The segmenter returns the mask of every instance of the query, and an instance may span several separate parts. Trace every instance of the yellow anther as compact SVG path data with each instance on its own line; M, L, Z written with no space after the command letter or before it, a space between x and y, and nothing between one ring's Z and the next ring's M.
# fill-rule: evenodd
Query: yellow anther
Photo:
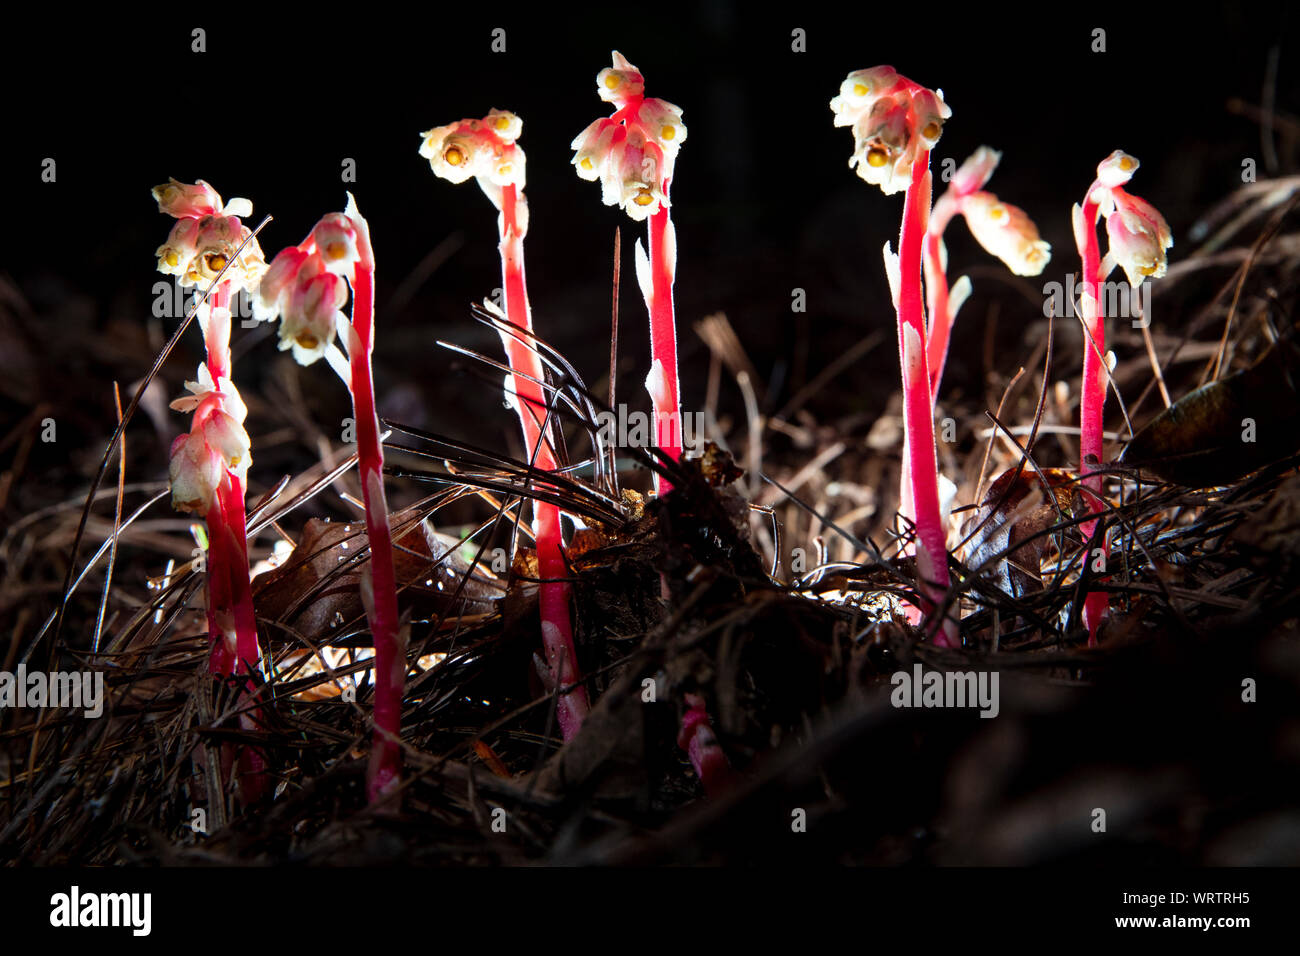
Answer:
M510 118L505 115L499 115L496 120L495 125L498 130L506 130L510 125Z
M179 265L179 258L177 254L174 250L168 250L164 256L164 260L167 265L174 268Z
M674 139L675 135L675 128L671 125L665 125L661 130L661 138L666 141L670 141Z
M617 73L611 72L606 77L604 81L605 87L611 91L617 89L620 85L623 79Z
M1130 171L1134 168L1135 164L1134 160L1130 157L1126 155L1120 160L1119 165L1120 169L1124 171Z
M870 91L869 85L864 83L856 83L853 90L855 96L862 97L866 96Z
M1006 211L1004 207L1000 205L996 205L991 207L988 214L990 219L997 221L1006 217Z
M593 164L590 157L583 157L579 164L584 170L589 170L593 169Z
M926 139L933 140L937 139L941 132L941 127L937 122L931 121L922 129L922 134Z
M650 189L642 187L636 195L633 200L638 206L647 206L655 201Z
M226 266L227 260L225 256L217 253L210 253L205 258L205 262L209 270L214 273L220 272Z
M465 153L457 146L452 145L446 149L443 156L445 162L452 166L459 166L465 161Z
M347 248L346 244L340 241L335 241L328 244L325 249L326 256L332 260L336 260L344 258L347 252Z
M298 345L306 349L314 349L318 347L319 343L319 339L308 331L299 332L295 340Z
M877 168L883 167L888 161L888 152L884 149L880 147L873 147L867 151L866 158L867 164L872 167Z
M1158 265L1153 263L1152 265L1142 266L1138 269L1143 276L1154 276L1159 270Z

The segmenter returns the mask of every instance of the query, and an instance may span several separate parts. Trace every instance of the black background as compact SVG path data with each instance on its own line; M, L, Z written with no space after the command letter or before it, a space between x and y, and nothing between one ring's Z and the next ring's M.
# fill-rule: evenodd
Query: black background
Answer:
M989 188L1028 211L1054 248L1054 260L1034 289L1077 268L1068 220L1101 159L1119 146L1144 162L1130 188L1162 209L1174 229L1176 262L1194 218L1241 183L1242 160L1263 162L1258 124L1226 108L1232 97L1259 104L1269 48L1281 43L1277 108L1296 111L1297 74L1286 47L1287 14L1267 5L1009 7L974 3L959 8L899 3L817 5L722 2L675 7L655 3L336 8L235 6L153 8L148 16L81 15L46 6L5 38L7 223L1 263L50 330L64 323L59 310L69 294L91 296L90 325L147 318L155 274L153 252L169 228L148 193L168 177L209 180L225 197L244 196L275 219L261 236L267 256L301 239L322 213L342 209L350 187L372 226L378 262L380 321L376 358L381 413L456 433L463 409L482 401L482 387L450 373L457 360L433 346L439 336L492 351L496 344L469 320L466 306L499 284L494 212L472 183L456 187L435 178L417 151L421 130L501 106L522 115L532 218L526 248L536 330L571 357L590 384L600 381L607 367L612 236L622 225L625 263L622 387L629 401L640 402L648 349L643 306L632 279L630 242L645 229L600 202L598 185L579 181L569 165L571 138L609 108L595 96L594 78L616 47L645 73L649 92L682 106L690 135L679 156L673 199L679 242L677 297L684 405L702 402L708 354L688 325L709 312L726 310L766 383L769 410L866 332L894 324L878 250L896 235L903 201L864 184L847 167L853 137L832 125L828 102L848 70L884 63L945 93L953 112L933 161L961 160L982 143L1004 151ZM878 352L810 406L819 413L879 412L899 374L887 352ZM972 310L1012 278L956 225L948 234L953 276L969 270L977 278ZM981 329L970 320L957 328L945 389L981 388ZM459 249L400 309L385 308L393 291L437 244L453 236ZM1013 372L1023 358L1019 330L1043 318L1038 303L1022 295L1020 307L1002 316L1005 353L992 371ZM130 382L146 370L150 354L118 360L112 375ZM339 174L345 156L357 160L357 183L344 186ZM808 314L789 311L793 288L807 290ZM57 183L39 180L44 157L57 159ZM207 53L191 52L193 27L206 29ZM178 379L197 361L197 332L188 357L173 371ZM806 30L807 53L791 52L794 28ZM1091 52L1094 28L1106 29L1106 53ZM506 30L506 53L490 50L495 27ZM272 346L236 338L236 355ZM256 378L256 363L240 363L235 380ZM104 394L95 411L111 426L111 402Z

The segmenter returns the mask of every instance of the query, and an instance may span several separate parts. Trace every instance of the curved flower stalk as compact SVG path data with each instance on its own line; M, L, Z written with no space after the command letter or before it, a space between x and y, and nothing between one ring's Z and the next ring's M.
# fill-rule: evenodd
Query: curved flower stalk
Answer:
M956 170L947 189L935 202L926 231L923 261L929 322L926 344L931 400L936 403L948 352L952 323L971 291L971 281L963 275L950 289L947 276L947 251L942 236L955 216L963 216L972 235L986 251L1000 259L1014 275L1039 276L1050 259L1050 245L1041 239L1036 226L1024 211L983 190L1002 154L983 145ZM910 454L905 447L900 478L900 513L909 520L914 520L910 482Z
M1081 437L1081 471L1094 511L1102 508L1100 471L1103 461L1103 427L1108 371L1103 372L1106 350L1105 319L1100 303L1099 287L1118 264L1135 290L1145 279L1165 276L1168 250L1173 244L1172 233L1160 213L1148 203L1123 189L1140 165L1136 158L1117 149L1097 166L1097 177L1085 195L1084 203L1071 209L1074 234L1082 265L1081 311L1085 334L1080 413ZM1088 629L1090 646L1097 644L1097 630L1109 606L1106 592L1090 592L1085 599L1084 619ZM1105 217L1109 246L1106 257L1101 259L1096 228L1099 217ZM1088 523L1081 529L1090 538L1096 525ZM1107 544L1101 543L1104 557Z
M208 183L183 184L174 179L152 190L160 211L177 219L165 243L157 249L158 271L175 276L180 287L205 286L225 274L196 313L205 340L206 360L187 387L191 394L172 403L172 409L193 413L191 430L175 439L170 452L169 474L173 507L205 518L209 547L207 566L207 615L211 645L209 671L227 676L256 668L259 654L246 540L244 486L251 459L250 441L243 425L247 411L231 378L230 331L230 300L240 289L253 290L267 268L257 241L239 218L252 214L251 202L236 198L225 204Z
M931 91L898 74L891 66L880 66L848 74L831 103L836 125L852 127L856 146L848 163L864 181L880 187L887 196L905 190L904 209L897 256L885 245L885 262L898 319L900 364L902 369L905 445L917 539L917 564L924 612L931 615L949 585L945 529L940 508L926 327L921 289L922 251L930 209L931 178L928 167L930 151L940 138L944 121L952 115L939 91ZM959 644L956 620L946 615L934 638L941 647Z
M1037 227L1024 211L983 190L1001 158L1001 153L982 145L955 172L947 189L937 200L931 213L925 240L924 265L930 326L927 348L932 397L936 399L946 361L952 323L971 290L969 279L963 276L949 288L946 275L947 254L942 235L954 217L961 214L973 236L985 250L1002 261L1014 275L1039 276L1050 260L1050 245L1040 238Z
M676 264L676 231L671 221L669 191L678 149L687 136L681 109L661 99L644 97L644 76L617 51L612 52L613 65L597 74L597 91L600 98L618 108L611 116L597 119L573 140L573 167L582 179L601 182L603 203L618 206L634 221L649 220L648 255L638 239L636 250L637 277L650 315L651 369L646 381L654 412L656 446L674 460L679 460L683 451L673 292ZM656 491L662 495L672 486L655 474Z
M406 651L398 617L392 538L383 479L383 453L373 387L372 356L374 345L374 260L368 225L349 192L346 212L325 215L301 244L281 251L271 263L254 299L254 317L269 322L279 317L279 349L291 350L298 363L309 366L323 357L350 390L353 401L359 473L363 494L371 561L362 569L361 594L373 638L375 653L374 737L368 772L367 793L373 804L396 788L401 775L400 720L406 670ZM352 294L352 318L350 324L342 312L350 283ZM335 342L336 332L346 340L346 360Z
M538 471L549 472L557 469L544 386L546 375L540 356L527 340L533 328L524 272L523 240L528 228L528 206L523 191L526 180L526 157L517 143L523 123L514 113L493 109L483 119L468 119L425 131L420 149L436 175L457 184L474 177L497 209L506 319L523 334L500 333L513 375L507 376L505 392L520 418L526 450ZM556 504L533 500L533 517L539 576L539 609L544 653L552 686L570 687L580 679L572 631L568 566L564 556L560 511ZM565 741L576 735L590 708L585 689L580 684L558 698L558 721Z

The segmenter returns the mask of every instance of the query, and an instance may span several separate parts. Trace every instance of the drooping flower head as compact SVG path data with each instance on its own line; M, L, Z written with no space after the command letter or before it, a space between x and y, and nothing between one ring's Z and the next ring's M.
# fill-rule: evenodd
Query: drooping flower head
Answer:
M1141 164L1136 158L1120 150L1116 150L1098 165L1097 178L1088 193L1088 198L1097 204L1099 213L1105 217L1110 249L1102 263L1102 278L1116 266L1123 269L1130 284L1136 288L1147 278L1164 277L1167 269L1167 250L1173 246L1172 233L1163 216L1148 202L1127 192L1125 187ZM1083 221L1082 209L1075 206L1075 229L1078 234L1091 225Z
M221 479L228 472L243 482L251 462L251 442L243 426L247 410L237 390L227 377L214 382L207 365L199 365L197 381L185 383L190 394L172 402L171 409L194 413L190 432L181 435L174 441L170 451L169 471L173 508L205 516L212 506Z
M164 244L157 249L158 271L176 277L183 288L210 282L225 270L225 278L234 289L254 290L267 267L259 243L239 218L251 215L253 206L247 199L237 198L223 204L220 195L202 179L193 185L172 180L151 190L161 212L177 220Z
M952 175L948 188L935 203L928 227L931 233L941 235L953 216L959 214L963 215L972 234L985 250L1002 260L1014 274L1024 276L1040 275L1050 259L1050 244L1040 238L1037 227L1022 209L1000 200L992 193L983 190L1001 158L1000 152L981 145Z
M829 103L835 115L834 125L852 127L856 145L848 164L867 182L879 186L887 196L906 189L911 180L912 167L921 152L932 150L941 135L944 121L952 115L944 101L941 90L932 91L900 75L892 67L883 65L850 73L842 83L840 91Z
M348 282L354 281L356 266L360 258L356 226L347 214L331 213L322 218L299 246L284 249L273 259L253 298L253 316L259 321L279 321L279 350L290 350L298 364L309 365L336 352L335 335L347 321L342 309L348 299Z
M493 109L482 119L465 119L423 132L419 153L429 160L433 172L439 177L458 184L474 176L487 196L501 209L501 188L512 184L520 194L526 185L526 155L517 142L522 132L522 120L515 114L508 111Z
M602 70L597 77L597 90L601 99L618 107L613 115L596 120L573 140L571 146L576 152L571 162L580 178L601 183L603 203L620 206L632 220L641 221L670 204L669 190L678 151L687 134L680 108L663 100L644 97L644 76L618 52L612 53L613 67Z
M989 252L1001 260L1017 276L1035 276L1040 274L1050 259L1050 245L1039 237L1037 227L1022 209L1000 200L992 192L976 191L962 199L962 211L972 235Z

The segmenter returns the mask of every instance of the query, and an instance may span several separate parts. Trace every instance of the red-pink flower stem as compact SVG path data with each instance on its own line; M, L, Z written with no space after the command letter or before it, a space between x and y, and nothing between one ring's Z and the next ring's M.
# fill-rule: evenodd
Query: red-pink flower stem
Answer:
M242 478L227 471L223 475L207 519L209 542L208 569L208 621L212 644L209 668L211 673L222 675L244 673L256 667L259 657L255 614L252 597L246 535L244 491ZM217 310L228 310L231 297L229 282L221 282L209 297L209 317L205 337L206 361L214 384L232 377L229 345L231 328L229 314L219 315ZM236 632L236 645L232 654L219 623L221 619L233 620Z
M244 482L239 475L225 470L206 518L209 547L207 570L208 596L207 617L212 644L208 672L224 677L255 671L260 659L247 544ZM221 282L209 297L209 317L205 333L206 364L213 383L232 378L230 348L231 319L228 310L232 297L229 282ZM265 755L255 747L222 746L223 764L228 767L233 760L238 766L238 789L244 803L252 803L266 790ZM261 724L260 706L240 711L239 724L244 731L257 731ZM233 651L225 638L224 621L233 621L237 640ZM239 704L256 689L252 679L246 677L240 689Z
M734 778L734 773L714 733L706 708L704 697L688 693L685 698L688 709L682 717L678 745L686 751L707 796L715 796L730 785Z
M1107 385L1103 364L1106 347L1105 324L1098 287L1101 269L1097 234L1098 204L1092 197L1091 192L1082 207L1083 227L1083 245L1080 251L1082 263L1082 315L1086 329L1080 405L1081 459L1080 471L1085 489L1093 493L1085 496L1094 511L1101 511L1102 479L1096 468L1088 463L1090 455L1100 465L1102 461L1104 413ZM1096 646L1098 626L1108 610L1109 600L1107 592L1089 592L1085 599L1083 617L1089 633L1088 646ZM1095 529L1095 521L1081 525L1084 536L1090 539ZM1101 544L1104 560L1108 549L1104 540ZM1085 561L1092 562L1091 552L1085 554Z
M564 558L560 509L553 503L533 501L534 530L539 570L539 613L544 653L551 677L559 687L568 687L579 680L570 613L569 569ZM512 336L503 336L511 370L526 450L540 471L555 471L557 464L551 445L544 439L541 426L547 421L548 405L541 382L546 380L542 360L534 349ZM516 327L531 335L532 324L524 271L523 236L519 228L517 187L512 184L502 188L500 253L502 264L507 319ZM557 717L563 739L567 741L577 734L590 708L585 688L580 685L559 697Z
M400 726L406 667L405 650L400 641L392 538L383 477L383 456L373 383L372 356L374 345L374 257L366 222L354 219L359 257L352 285L352 338L348 348L358 459L370 552L368 580L363 579L363 597L375 651L374 735L367 779L367 794L371 803L379 801L399 784L401 773Z
M924 247L924 265L930 326L927 342L927 361L932 401L936 401L948 353L952 320L950 312L949 285L942 265L941 244L941 233L927 230Z
M917 539L917 566L924 612L929 616L935 611L949 583L946 541L938 496L938 470L933 423L933 408L925 344L927 340L921 291L922 253L928 210L922 207L929 191L924 180L928 172L929 152L924 149L917 154L912 167L912 179L907 189L899 245L900 282L898 308L899 345L903 384L904 429ZM941 627L936 630L934 641L938 646L955 646L959 643L955 622L946 615ZM905 329L914 329L918 348L912 358L910 371Z
M649 217L649 259L652 277L652 297L649 303L652 364L658 362L663 373L663 392L653 395L656 445L674 461L681 459L683 434L681 424L673 287L672 262L667 247L667 234L669 227L669 210L665 204ZM659 495L667 494L673 486L656 473L656 488ZM667 197L668 184L665 180L662 193Z

